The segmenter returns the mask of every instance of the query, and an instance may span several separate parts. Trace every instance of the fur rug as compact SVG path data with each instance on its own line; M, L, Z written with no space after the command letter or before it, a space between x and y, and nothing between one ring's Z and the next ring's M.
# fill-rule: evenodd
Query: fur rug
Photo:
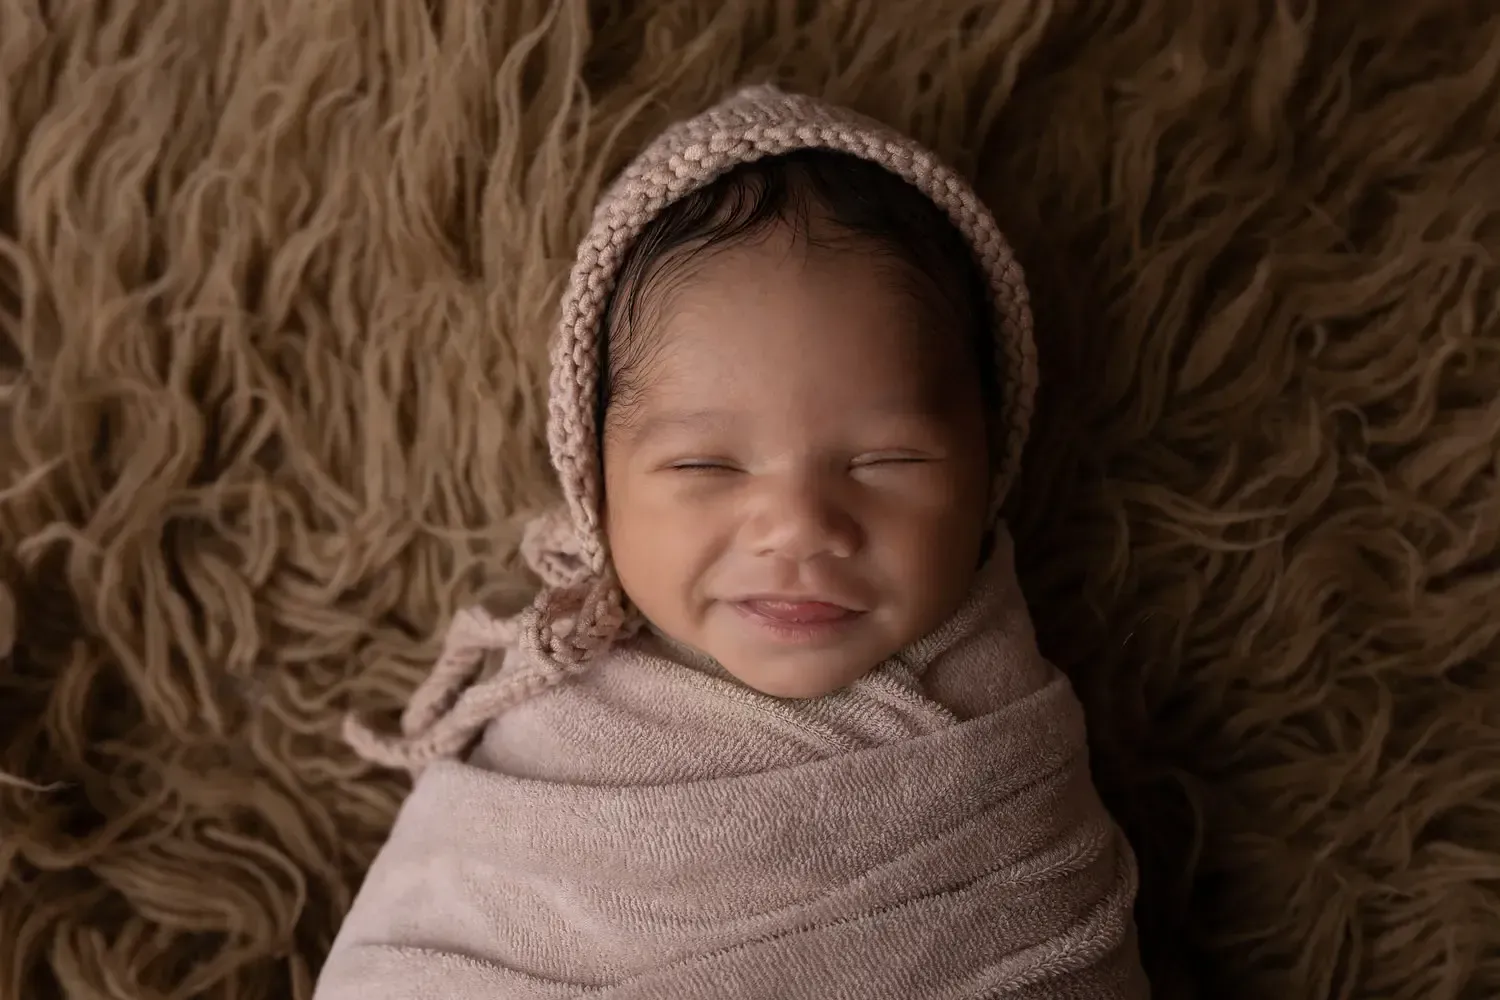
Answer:
M525 590L514 563L515 515L550 498L542 436L545 350L565 270L601 182L653 131L754 77L817 91L903 126L975 175L1031 272L1046 391L1013 522L1045 649L1074 675L1091 713L1099 779L1143 855L1142 942L1161 996L1454 999L1500 995L1500 6L1478 0L650 0L318 0L0 0L0 941L3 1000L306 999L314 973L404 788L358 766L336 736L343 710L396 708L429 661L447 615L484 589Z

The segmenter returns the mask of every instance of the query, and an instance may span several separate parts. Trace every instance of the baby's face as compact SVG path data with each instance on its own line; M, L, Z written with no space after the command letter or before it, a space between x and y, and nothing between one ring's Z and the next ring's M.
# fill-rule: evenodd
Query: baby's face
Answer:
M846 686L950 617L972 586L985 530L989 475L983 404L972 360L959 331L933 327L891 262L859 252L811 251L779 231L767 240L717 254L664 292L657 324L631 335L653 337L634 391L605 422L606 529L621 585L654 627L712 657L743 684L775 697L813 698Z

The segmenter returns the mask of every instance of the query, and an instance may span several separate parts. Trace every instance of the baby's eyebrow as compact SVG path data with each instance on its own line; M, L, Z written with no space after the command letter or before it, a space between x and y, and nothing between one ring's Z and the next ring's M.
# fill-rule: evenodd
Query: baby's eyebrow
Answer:
M661 410L632 417L622 428L627 441L636 445L658 435L682 431L705 433L727 433L746 419L744 414L722 409L699 409L695 410ZM870 418L881 421L888 420L901 424L926 425L941 418L950 403L945 399L922 400L910 398L894 398L882 405L872 406L866 412Z
M679 430L710 431L722 430L734 422L734 415L723 410L694 410L690 411L659 411L641 416L632 420L626 430L628 439L637 443L659 434Z

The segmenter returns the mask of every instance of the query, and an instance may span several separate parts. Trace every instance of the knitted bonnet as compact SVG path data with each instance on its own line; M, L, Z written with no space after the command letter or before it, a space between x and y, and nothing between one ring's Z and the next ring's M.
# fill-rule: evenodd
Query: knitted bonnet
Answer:
M416 770L428 760L456 753L503 708L562 682L634 625L612 569L602 525L602 477L596 419L604 313L629 249L651 220L670 204L706 186L738 165L800 150L821 149L849 154L882 166L912 185L942 209L970 246L991 292L999 409L993 416L1001 444L992 492L993 520L1016 474L1031 418L1037 378L1031 316L1023 274L989 212L965 180L910 138L850 110L762 85L744 89L705 113L668 128L631 163L605 193L576 255L552 355L547 439L566 504L529 524L521 554L544 583L534 604L513 619L498 619L479 609L461 611L450 628L439 662L408 703L399 739L378 735L351 717L345 736L367 760ZM470 687L488 652L519 646L525 657L508 659L505 671Z

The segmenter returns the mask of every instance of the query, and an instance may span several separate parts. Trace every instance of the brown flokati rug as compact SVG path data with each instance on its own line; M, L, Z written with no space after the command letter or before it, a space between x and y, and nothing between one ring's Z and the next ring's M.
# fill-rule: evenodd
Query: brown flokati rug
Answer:
M337 737L342 711L394 709L422 673L448 615L486 587L525 591L512 559L516 515L551 496L542 439L545 350L564 273L599 186L654 130L754 78L817 91L903 126L975 176L1031 272L1043 355L1044 400L1013 522L1045 649L1073 673L1092 715L1098 777L1143 855L1143 941L1160 996L1472 999L1500 994L1500 6L1477 0L1093 0L650 0L317 0L0 0L0 936L3 1000L304 999L337 924L403 793L398 779L361 769Z

